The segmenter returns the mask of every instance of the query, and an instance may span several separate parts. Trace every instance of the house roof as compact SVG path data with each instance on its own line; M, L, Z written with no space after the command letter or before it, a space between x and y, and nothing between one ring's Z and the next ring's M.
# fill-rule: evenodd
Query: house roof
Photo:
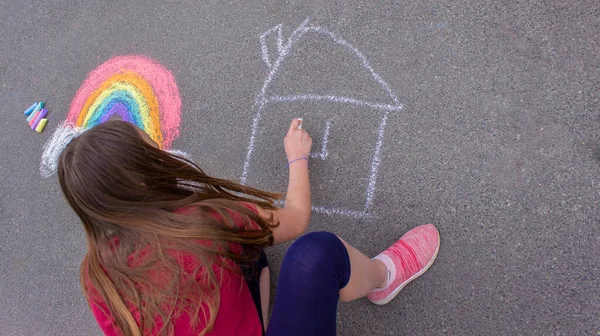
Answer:
M366 107L388 111L398 111L402 109L402 105L395 94L379 74L375 71L366 57L357 49L345 40L334 33L324 28L308 24L308 20L304 22L293 31L285 44L283 39L282 24L278 25L268 30L260 37L262 58L265 64L269 69L269 73L259 94L256 99L257 108L269 103L274 103L304 101L326 101ZM327 85L328 89L308 87L298 84L298 74L292 78L284 74L290 63L295 61L294 57L289 57L299 48L311 48L304 45L298 45L299 42L310 37L323 38L340 48L345 54L346 59L350 58L354 61L343 70L348 74L343 74ZM363 88L368 86L369 91L378 90L383 93L377 97L371 97L363 92L351 94L344 92L334 92L338 86L347 88L346 84L350 80L349 75L364 72L362 82L366 79L370 82L361 84ZM334 67L321 63L319 68L311 73L310 79L312 84L319 84L316 74L326 76L322 73ZM310 68L310 62L309 65L296 65L301 69L300 73ZM274 84L280 79L286 83L281 85ZM340 80L339 85L333 82ZM314 50L319 54L322 50ZM307 50L302 50L305 54Z

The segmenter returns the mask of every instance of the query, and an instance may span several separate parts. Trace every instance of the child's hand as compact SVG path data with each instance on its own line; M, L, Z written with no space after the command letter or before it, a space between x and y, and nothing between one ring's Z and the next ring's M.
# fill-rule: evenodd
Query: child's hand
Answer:
M285 150L288 160L293 160L302 157L308 157L312 146L312 139L308 133L303 129L297 129L301 122L297 119L293 119L287 134L284 139L284 146Z

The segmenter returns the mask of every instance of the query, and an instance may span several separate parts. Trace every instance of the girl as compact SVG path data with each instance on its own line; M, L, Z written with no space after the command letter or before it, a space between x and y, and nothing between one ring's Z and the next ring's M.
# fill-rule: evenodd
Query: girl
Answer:
M269 287L264 248L296 239L307 229L311 211L311 200L307 159L312 143L311 136L294 119L284 140L289 170L289 180L284 209L275 208L274 202L280 195L263 191L233 182L208 176L195 163L161 150L144 132L124 121L110 121L89 130L71 141L60 156L58 171L60 185L68 202L82 221L87 236L88 250L82 262L80 278L84 294L102 331L108 335L263 335L266 324ZM314 232L297 239L288 250L282 265L271 319L266 335L335 335L337 302L353 300L365 296L376 304L385 304L395 297L405 285L428 269L437 255L440 240L436 228L430 224L416 227L372 260L330 232Z

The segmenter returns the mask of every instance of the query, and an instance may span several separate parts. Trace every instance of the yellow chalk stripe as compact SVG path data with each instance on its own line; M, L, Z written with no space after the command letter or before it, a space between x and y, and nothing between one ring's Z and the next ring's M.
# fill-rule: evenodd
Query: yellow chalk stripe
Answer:
M99 105L116 90L127 90L134 98L139 106L140 118L142 121L144 129L154 141L162 148L163 138L160 122L158 101L152 88L144 78L135 72L124 70L112 76L100 85L100 87L91 94L86 101L77 121L77 126L84 127L94 114Z

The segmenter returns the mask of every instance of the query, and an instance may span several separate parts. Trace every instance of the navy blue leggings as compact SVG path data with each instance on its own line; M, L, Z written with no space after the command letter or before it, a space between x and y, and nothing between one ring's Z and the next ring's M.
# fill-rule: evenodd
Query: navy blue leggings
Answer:
M348 252L339 238L330 232L314 232L302 236L291 245L284 258L279 277L272 314L266 334L268 336L277 336L282 335L291 336L300 335L304 336L319 335L336 336L336 325L337 305L339 298L339 290L346 286L350 278L351 268Z

